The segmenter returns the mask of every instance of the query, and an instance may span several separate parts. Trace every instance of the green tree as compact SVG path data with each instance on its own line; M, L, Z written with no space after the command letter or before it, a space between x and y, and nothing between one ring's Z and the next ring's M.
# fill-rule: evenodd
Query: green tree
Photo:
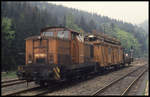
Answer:
M113 36L117 36L115 37L120 40L123 47L126 48L127 51L129 52L129 51L132 45L134 49L134 56L136 56L140 54L140 48L141 46L137 39L130 33L118 28L117 26L115 29L114 27L114 32L112 34Z
M90 32L93 32L91 31L96 30L96 24L94 20L92 19L91 19L88 26L90 28Z
M12 46L13 48L12 44L15 37L15 31L11 28L12 26L12 20L8 18L2 18L2 28L1 26L2 30L2 69L4 70L8 69L12 69L13 65L14 63L15 65L15 61L14 58L12 54Z
M78 27L79 26L75 24L74 21L74 17L72 13L69 13L66 17L66 27L67 27L79 32L80 33L82 34L80 35L84 35L84 30L82 28Z

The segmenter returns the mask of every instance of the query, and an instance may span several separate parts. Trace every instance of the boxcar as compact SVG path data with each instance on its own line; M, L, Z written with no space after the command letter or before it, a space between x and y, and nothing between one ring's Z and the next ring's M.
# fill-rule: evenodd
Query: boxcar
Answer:
M107 36L102 34L88 34L90 35L86 35L85 40L85 42L92 44L94 48L94 61L98 63L99 65L99 67L104 67L115 66L122 65L124 64L124 60L123 57L124 59L123 49L121 45L120 41L110 37L111 36Z

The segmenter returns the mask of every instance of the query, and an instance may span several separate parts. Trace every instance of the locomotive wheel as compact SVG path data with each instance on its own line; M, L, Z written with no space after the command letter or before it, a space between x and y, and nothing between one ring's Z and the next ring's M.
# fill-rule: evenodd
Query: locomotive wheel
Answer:
M85 74L84 73L81 77L82 80L86 80L87 79L87 75Z
M105 71L104 67L101 67L99 70L99 74L103 74Z
M18 76L19 81L20 80L24 80L22 76Z
M43 87L48 86L48 83L44 81L40 81L40 83L39 83L41 87Z

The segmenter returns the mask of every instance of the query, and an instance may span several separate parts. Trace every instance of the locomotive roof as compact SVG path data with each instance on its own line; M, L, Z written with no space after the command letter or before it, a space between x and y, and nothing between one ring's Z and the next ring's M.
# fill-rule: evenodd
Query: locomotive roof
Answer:
M57 28L63 28L72 32L73 33L80 34L80 33L69 28L62 26L52 26L50 27L46 27L42 29L41 28L41 32L42 32L48 29ZM36 36L31 36L26 38L25 40L32 39L37 39L40 35Z
M64 26L52 26L50 27L46 27L42 29L41 28L41 32L42 32L48 29L57 28L63 28L70 31L74 33L80 34L80 33L71 29Z
M102 34L96 33L91 33L93 34L88 34L84 37L87 38L96 38L102 40L104 40L106 42L111 42L117 44L121 44L121 42L117 39L112 37L105 34L100 33Z
M31 36L26 38L25 40L32 39L39 39L37 38L41 36L39 35L37 36Z

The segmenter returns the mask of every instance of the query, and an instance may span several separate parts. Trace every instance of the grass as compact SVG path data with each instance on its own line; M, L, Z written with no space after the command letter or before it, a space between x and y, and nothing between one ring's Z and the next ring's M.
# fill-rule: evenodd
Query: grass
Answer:
M1 74L2 79L7 78L16 78L17 77L16 72L17 71L10 71L7 73L1 73L2 75Z
M148 80L146 83L146 86L143 93L143 96L148 96L148 93L146 92L149 92L145 90L148 89Z

